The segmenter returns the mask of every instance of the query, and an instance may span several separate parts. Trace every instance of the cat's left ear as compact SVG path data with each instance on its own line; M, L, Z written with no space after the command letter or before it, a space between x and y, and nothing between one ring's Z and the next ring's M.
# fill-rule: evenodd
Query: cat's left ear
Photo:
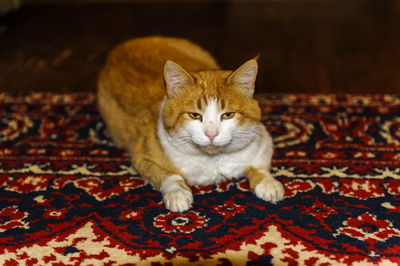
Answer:
M254 93L255 82L257 74L258 69L258 65L257 60L258 60L258 56L248 61L241 66L228 77L228 84L233 85L233 86L238 88L247 96L252 96Z
M194 84L194 81L191 75L184 69L176 63L172 61L168 60L165 64L164 69L164 78L166 83L167 93L168 97L174 96L180 91L186 87Z

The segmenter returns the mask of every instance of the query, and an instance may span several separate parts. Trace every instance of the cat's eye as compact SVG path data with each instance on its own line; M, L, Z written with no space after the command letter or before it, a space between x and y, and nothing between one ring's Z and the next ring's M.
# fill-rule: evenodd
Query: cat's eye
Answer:
M233 112L229 112L225 113L221 115L221 119L228 119L233 118L235 113Z
M188 112L190 113L188 113L191 118L194 119L201 120L202 118L202 116L200 114L196 113Z

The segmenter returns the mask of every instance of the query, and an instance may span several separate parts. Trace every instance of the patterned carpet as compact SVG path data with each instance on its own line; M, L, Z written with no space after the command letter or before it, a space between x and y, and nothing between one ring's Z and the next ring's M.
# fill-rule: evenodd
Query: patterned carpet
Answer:
M184 265L190 262L202 265L400 265L400 96L268 95L260 98L265 125L274 137L276 147L272 172L286 186L286 199L276 205L254 197L245 178L215 186L194 187L194 209L182 214L168 212L162 205L160 194L143 181L131 167L127 153L116 148L105 134L105 127L97 112L95 94L48 94L44 93L16 94L0 93L0 265Z

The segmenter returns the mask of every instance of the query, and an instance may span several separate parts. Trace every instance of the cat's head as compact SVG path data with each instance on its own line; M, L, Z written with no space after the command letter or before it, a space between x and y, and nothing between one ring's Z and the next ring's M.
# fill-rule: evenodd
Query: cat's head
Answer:
M258 67L256 58L248 61L235 71L211 70L194 72L190 73L177 64L171 61L167 61L164 68L164 74L167 96L161 113L161 117L165 130L176 147L185 152L200 151L209 154L217 154L221 152L234 152L242 149L254 140L255 136L259 133L261 112L257 102L253 98L255 81Z

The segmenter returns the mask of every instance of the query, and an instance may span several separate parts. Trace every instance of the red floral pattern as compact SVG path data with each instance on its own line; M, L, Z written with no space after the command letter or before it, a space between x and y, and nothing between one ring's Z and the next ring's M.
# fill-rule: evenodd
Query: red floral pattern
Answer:
M29 227L28 223L24 222L24 220L27 216L27 213L20 211L17 206L9 206L11 207L7 207L0 210L0 232L5 232L12 229L19 228L23 228L28 229Z
M214 212L218 213L219 214L225 218L223 219L228 219L233 217L241 213L244 214L246 213L246 206L244 205L239 205L235 203L233 199L229 201L227 201L222 205L216 205L210 206Z
M74 185L78 188L84 189L87 193L93 196L100 201L104 200L114 195L118 195L133 189L143 186L144 183L142 179L134 178L125 178L107 177L97 178L91 177L93 178L89 178L79 179L74 182Z
M65 214L69 211L65 208L60 208L62 209L50 209L46 210L42 218L51 219L61 220L65 218Z
M193 211L190 211L182 214L176 213L171 213L165 214L160 215L154 219L154 226L160 228L163 232L170 233L182 233L186 234L194 232L195 230L207 227L207 223L208 219L206 217L202 216L197 213Z
M292 197L296 195L297 193L302 192L306 192L314 189L315 185L312 181L308 180L303 180L295 179L293 180L288 181L290 182L285 183L285 197Z
M389 193L393 195L400 195L400 180L389 180L385 185L386 188L388 192Z
M29 117L21 115L17 112L18 113L12 113L8 115L5 115L1 118L0 123L0 141L3 141L14 140L28 133L31 128L33 127L34 123L34 121Z
M7 190L12 191L14 191L20 193L46 190L49 185L49 183L54 177L54 175L20 175L16 178L8 182Z
M115 146L105 133L105 125L97 113L95 94L50 94L46 93L16 94L0 93L0 265L115 265L146 264L163 265L195 263L202 265L400 265L400 141L399 130L400 96L390 95L353 96L349 95L270 95L260 99L263 121L273 137L276 146L271 173L285 185L285 200L275 204L258 199L250 189L248 181L243 177L216 185L192 187L194 198L192 210L184 213L171 213L164 208L161 195L142 179L131 166L128 154Z
M341 185L339 186L338 190L341 194L349 197L353 197L361 199L368 199L374 197L380 197L384 196L384 188L381 187L381 182L377 182L376 180L362 180L346 179L341 181Z
M380 248L378 244L387 241L392 238L394 239L400 237L400 230L394 227L392 223L386 220L379 219L375 216L368 213L365 213L355 218L350 218L343 223L343 227L339 228L337 235L342 234L352 238L357 239L368 245L368 249L372 252L372 251L379 252ZM354 245L351 249L349 245L349 250L354 249L352 250L359 249Z

